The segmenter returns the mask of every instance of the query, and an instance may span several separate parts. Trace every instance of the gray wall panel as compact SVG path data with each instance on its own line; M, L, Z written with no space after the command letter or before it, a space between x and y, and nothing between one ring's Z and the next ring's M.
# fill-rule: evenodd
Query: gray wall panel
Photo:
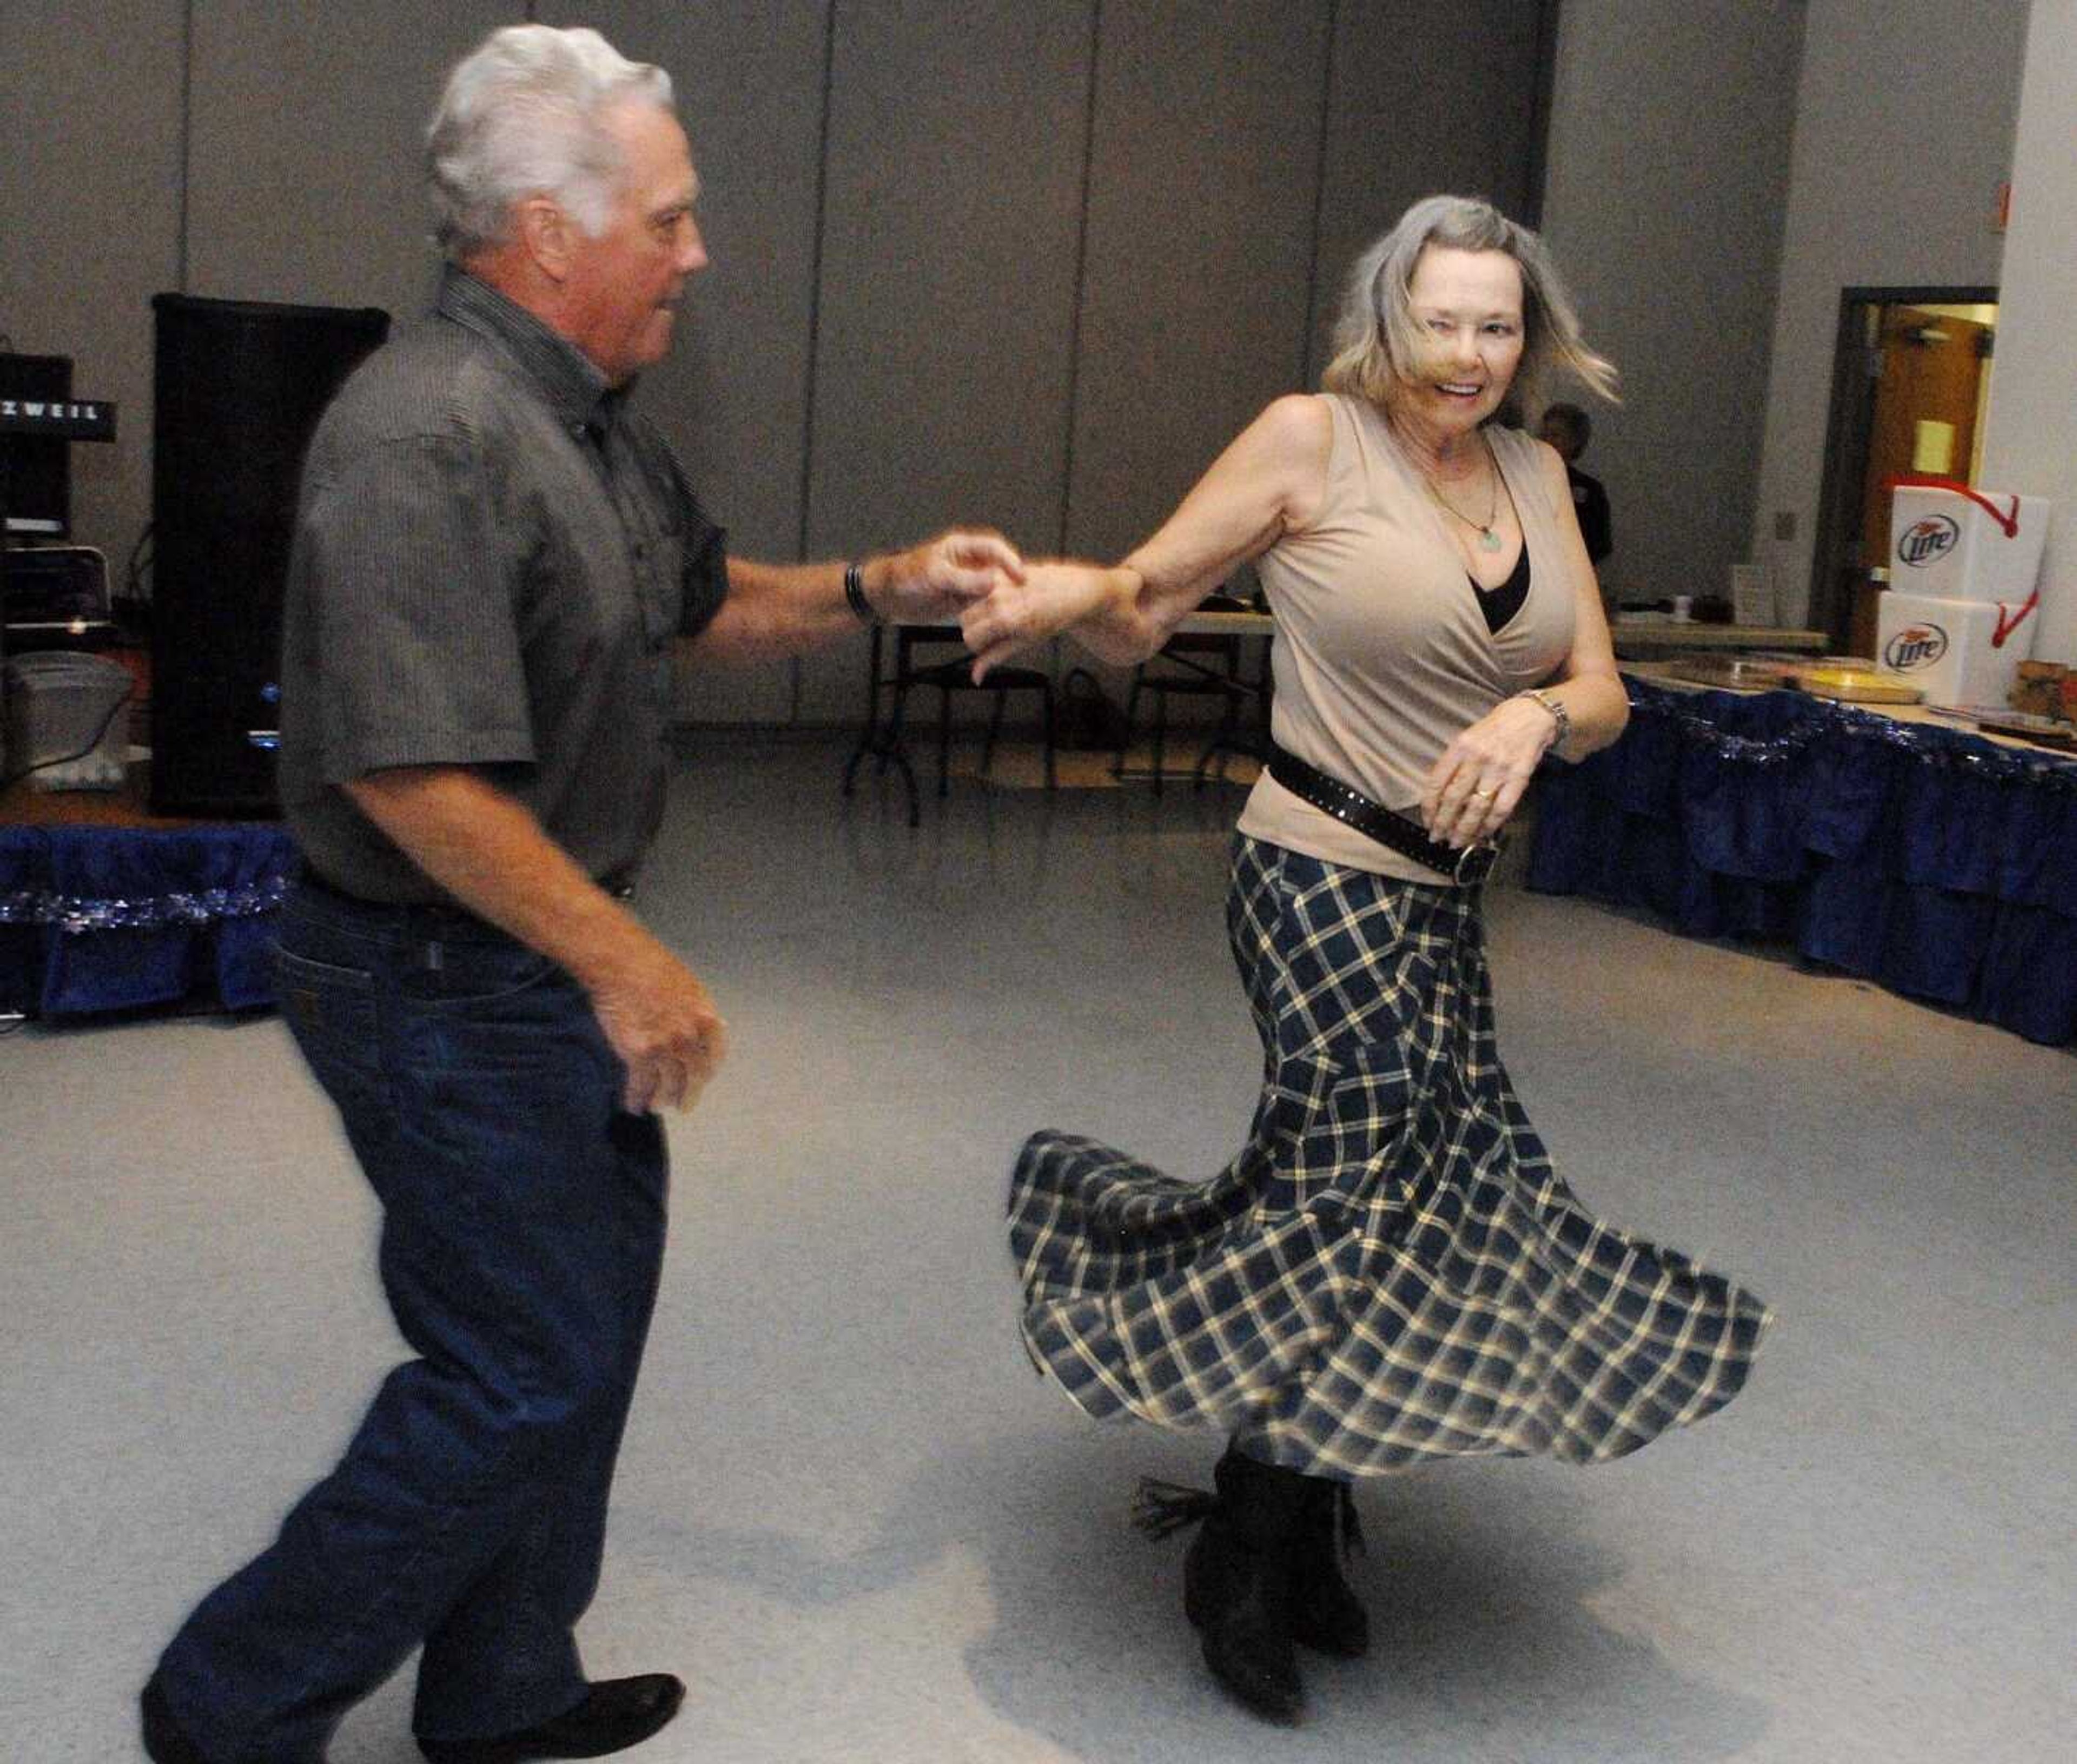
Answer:
M1415 199L1438 192L1484 196L1516 218L1525 218L1534 197L1539 6L1521 0L1458 0L1441 9L1423 0L1366 0L1339 6L1329 105L1309 382L1330 359L1326 340L1351 262Z
M954 10L897 0L847 0L838 10L808 529L810 553L832 555L912 541L953 520L991 522L1034 548L1057 544L1066 439L1090 25L1087 5L990 0ZM860 664L850 653L812 658L802 666L802 714L810 718L856 715Z
M1114 558L1156 526L1230 439L1272 397L1302 385L1328 31L1328 6L1263 0L1105 0L1102 10L1068 547L1076 553Z
M205 297L385 307L401 317L421 310L430 294L435 260L418 168L423 131L447 67L512 10L496 0L458 0L430 8L420 0L360 0L351 8L278 6L271 0L194 0L188 292Z
M586 23L672 72L705 185L701 217L715 262L695 284L676 348L643 393L743 555L836 555L909 541L954 518L993 521L1030 548L1117 553L1143 535L1263 401L1307 381L1311 289L1331 288L1354 247L1417 190L1448 182L1501 192L1534 85L1522 3L1471 0L1441 16L1392 0L993 0L960 10L915 1L604 0L593 6L370 0L346 12L260 0L14 0L0 6L0 124L27 148L0 181L0 324L23 347L75 354L82 388L122 401L124 443L74 455L80 527L120 560L148 514L152 293L419 308L435 268L418 183L418 139L444 69L488 30L522 9L558 23ZM853 717L861 663L854 646L801 665L688 683L688 714L750 722Z
M713 0L693 8L658 0L618 0L618 3L539 8L543 23L593 25L630 57L657 63L671 73L701 181L699 218L711 262L693 281L670 356L644 376L640 402L670 435L712 515L729 530L730 547L739 555L782 562L799 556L827 15L827 0L801 0L778 7L764 0ZM796 664L780 661L751 668L688 667L681 676L680 714L689 721L760 723L785 722L793 714Z
M1595 409L1596 433L1583 467L1604 481L1611 501L1614 551L1600 568L1605 597L1618 602L1729 593L1729 566L1749 555L1788 195L1803 18L1800 0L1704 0L1676 9L1643 0L1600 0L1563 10L1545 230L1592 339L1622 371L1622 405ZM1836 323L1838 281L1824 293L1826 324ZM1842 104L1842 116L1860 117L1858 101ZM1829 380L1814 384L1821 407Z
M7 0L0 7L0 139L6 160L0 180L0 328L22 352L72 356L77 391L118 402L119 441L71 449L74 533L80 542L103 548L116 576L150 516L152 345L149 294L177 286L179 265L180 142L184 8L180 0L107 0L88 8L55 0Z
M1788 0L1713 0L1690 29L1712 25L1711 49L1763 27L1796 43L1781 56L1783 90L1767 89L1768 104L1738 135L1721 119L1714 127L1741 159L1788 147L1787 188L1775 248L1780 266L1767 348L1766 413L1748 547L1728 554L1766 563L1792 622L1807 614L1825 459L1840 294L1846 286L1973 287L2000 283L2006 240L1991 222L1998 185L2011 176L2029 31L2035 12L2068 13L2071 0L1987 0L1961 12L1944 0L1817 0L1807 7ZM1708 236L1703 217L1674 214L1650 239L1655 258L1717 260L1737 243ZM1600 42L1583 34L1580 62L1590 68ZM1784 517L1793 532L1776 537Z

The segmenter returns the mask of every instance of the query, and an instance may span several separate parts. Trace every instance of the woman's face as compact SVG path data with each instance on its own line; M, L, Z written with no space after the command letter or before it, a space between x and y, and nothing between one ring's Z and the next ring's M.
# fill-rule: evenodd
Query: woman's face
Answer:
M1423 348L1413 368L1414 382L1406 389L1407 414L1445 437L1467 434L1495 414L1505 397L1520 363L1524 345L1522 284L1519 268L1512 256L1498 250L1471 251L1430 244L1419 256L1409 285L1410 315Z

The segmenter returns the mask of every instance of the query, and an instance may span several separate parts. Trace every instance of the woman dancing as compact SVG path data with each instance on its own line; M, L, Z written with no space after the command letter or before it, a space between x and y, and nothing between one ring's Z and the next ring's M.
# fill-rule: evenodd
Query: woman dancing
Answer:
M1205 1518L1184 1562L1184 1605L1214 1675L1257 1712L1289 1720L1301 1706L1293 1642L1347 1656L1366 1651L1368 1620L1338 1567L1351 1481L1444 1458L1544 1454L1582 1464L1613 1459L1719 1408L1741 1388L1769 1317L1754 1296L1686 1259L1596 1220L1559 1177L1513 1092L1496 1048L1480 902L1492 845L1546 752L1575 760L1615 740L1629 711L1561 459L1517 424L1555 368L1609 396L1614 370L1588 347L1541 239L1482 202L1437 196L1417 202L1355 265L1322 395L1280 397L1233 442L1155 535L1118 565L1040 564L965 615L977 673L1063 630L1108 660L1143 660L1234 566L1253 559L1276 616L1272 755L1238 823L1227 908L1229 936L1264 1050L1263 1087L1247 1145L1209 1184L1181 1181L1084 1138L1042 1131L1025 1145L1013 1175L1010 1236L1027 1296L1022 1327L1034 1356L1086 1412L1226 1432L1213 1496L1194 1504L1155 1490L1155 1518Z

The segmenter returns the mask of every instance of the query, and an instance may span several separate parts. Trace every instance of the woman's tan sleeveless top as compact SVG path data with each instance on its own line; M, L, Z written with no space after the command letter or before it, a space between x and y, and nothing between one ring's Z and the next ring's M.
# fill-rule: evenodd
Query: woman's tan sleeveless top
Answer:
M1448 521L1378 411L1362 400L1326 394L1333 422L1326 497L1319 517L1305 530L1287 534L1258 560L1258 572L1277 623L1272 652L1274 738L1289 752L1417 822L1423 777L1450 741L1505 697L1546 679L1571 651L1579 584L1555 502L1536 457L1537 443L1518 431L1492 425L1485 431L1525 535L1532 578L1525 605L1499 632L1491 632ZM1437 872L1373 841L1283 788L1264 770L1238 820L1240 831L1330 862L1417 880L1442 880Z

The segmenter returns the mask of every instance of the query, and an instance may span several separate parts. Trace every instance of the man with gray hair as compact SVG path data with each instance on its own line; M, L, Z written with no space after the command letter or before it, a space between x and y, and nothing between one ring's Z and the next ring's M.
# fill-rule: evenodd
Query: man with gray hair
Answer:
M434 309L364 363L327 414L306 456L285 614L281 793L307 873L283 913L276 974L285 1013L383 1205L380 1271L412 1358L388 1375L338 1467L290 1511L274 1544L204 1600L166 1650L142 1697L145 1749L160 1764L317 1764L341 1715L422 1646L412 1726L433 1764L599 1756L639 1743L676 1713L684 1687L668 1674L589 1683L573 1637L598 1579L609 1486L656 1292L664 1238L665 1144L656 1110L690 1106L722 1057L725 1028L701 983L625 905L662 814L674 644L719 657L784 655L887 617L946 618L1022 568L998 536L966 531L855 564L775 567L730 556L660 434L626 404L634 377L667 351L684 282L707 260L693 214L697 184L665 73L626 61L593 31L522 26L497 31L454 70L428 135L429 174L447 263Z

